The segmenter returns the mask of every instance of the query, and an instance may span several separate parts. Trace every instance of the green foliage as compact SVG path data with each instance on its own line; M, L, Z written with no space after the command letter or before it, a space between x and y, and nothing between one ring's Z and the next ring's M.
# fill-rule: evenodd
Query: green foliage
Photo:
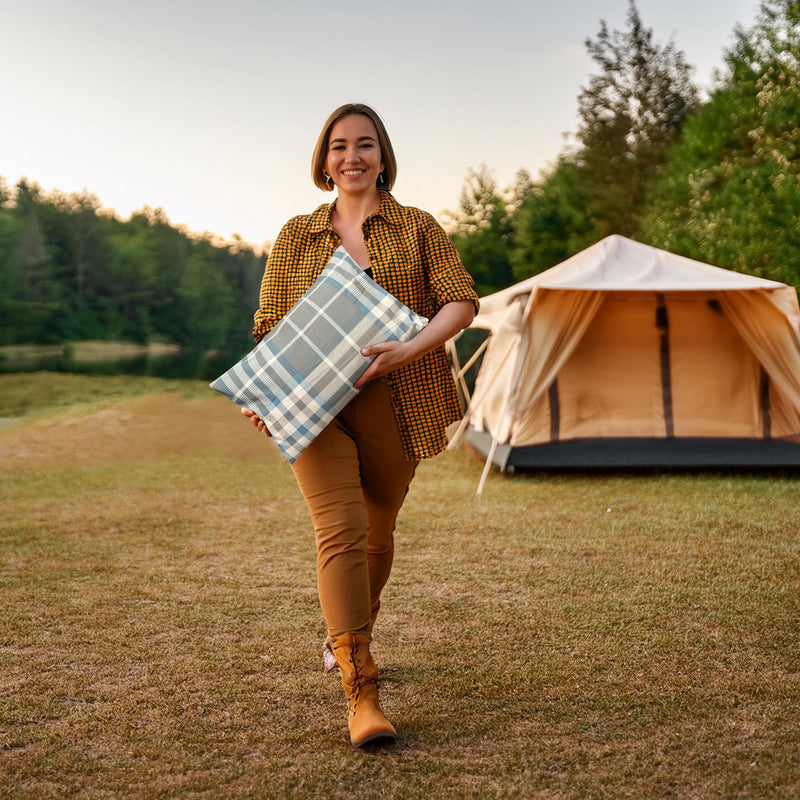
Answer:
M586 212L590 197L588 187L581 174L581 170L572 158L563 155L551 170L526 193L512 217L513 237L513 248L510 255L513 267L514 279L518 281L538 273L562 261L592 243L596 237Z
M9 189L8 184L6 180L3 176L0 176L0 209L1 209L8 204L11 198L11 193Z
M589 191L589 212L594 227L600 236L616 233L630 236L636 233L639 215L645 192L645 177L662 163L667 149L676 139L687 115L696 103L696 90L690 80L690 68L672 42L662 47L653 41L653 31L643 26L635 3L631 0L626 31L609 31L603 20L596 40L586 39L587 51L599 68L579 95L579 122L578 138L582 146L579 155L583 178Z
M798 248L800 238L800 3L783 0L764 0L756 24L749 30L738 29L736 42L726 56L726 72L707 105L687 122L682 140L671 150L668 165L653 187L652 195L642 229L642 237L655 245L711 262L789 283L800 283Z
M20 245L22 223L14 214L0 206L0 297L7 297L12 295L19 289L20 273L20 266L19 259L15 257Z
M513 278L507 241L511 233L507 204L499 192L495 178L486 165L482 165L476 170L470 169L460 195L459 211L453 215L454 227L452 234L453 241L460 254L465 266L473 277L480 294L489 293L509 285Z
M183 311L182 318L190 332L191 340L203 349L218 347L225 343L234 315L234 303L233 292L221 271L208 261L199 253L193 253L185 261L178 291Z
M238 238L228 246L194 236L187 231L173 227L162 210L145 208L125 223L104 212L97 198L87 193L66 195L55 192L46 195L37 184L22 180L12 194L0 180L0 344L61 342L84 339L124 339L144 343L155 340L175 342L190 348L223 348L242 350L250 346L249 331L265 259Z
M134 231L132 236L125 229L108 237L111 251L109 269L111 280L111 295L116 332L115 338L130 339L137 342L146 343L153 332L149 314L154 294L156 263L150 238L139 231Z

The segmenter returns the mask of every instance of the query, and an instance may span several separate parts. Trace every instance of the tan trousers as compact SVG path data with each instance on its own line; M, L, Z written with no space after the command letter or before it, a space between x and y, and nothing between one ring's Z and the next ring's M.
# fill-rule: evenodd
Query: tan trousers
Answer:
M380 605L380 596L389 576L393 560L395 523L418 462L405 460L398 430L391 407L388 385L381 379L367 385L339 414L293 464L295 477L309 507L316 535L317 551L317 580L320 603L330 637L345 633L369 633Z

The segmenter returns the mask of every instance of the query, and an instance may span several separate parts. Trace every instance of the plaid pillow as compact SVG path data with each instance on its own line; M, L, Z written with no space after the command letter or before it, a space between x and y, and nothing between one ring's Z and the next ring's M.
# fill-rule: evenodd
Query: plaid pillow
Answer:
M315 282L259 344L239 362L210 384L211 388L228 396L239 405L253 410L264 420L271 434L289 462L293 463L308 445L358 392L352 385L371 362L360 353L361 347L389 340L407 341L417 334L429 321L409 309L365 274L343 247L339 247Z

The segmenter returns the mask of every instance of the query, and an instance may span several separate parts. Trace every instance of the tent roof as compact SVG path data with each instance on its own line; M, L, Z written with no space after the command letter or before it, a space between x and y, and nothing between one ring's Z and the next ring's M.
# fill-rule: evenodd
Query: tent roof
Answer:
M783 288L785 284L717 267L664 251L618 235L611 235L558 265L508 288L481 298L481 315L492 315L505 308L517 297L528 294L535 289L611 291L712 291Z

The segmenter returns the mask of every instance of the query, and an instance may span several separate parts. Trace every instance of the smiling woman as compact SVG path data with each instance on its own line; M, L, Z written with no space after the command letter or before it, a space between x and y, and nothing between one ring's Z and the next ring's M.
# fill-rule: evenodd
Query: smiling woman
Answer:
M362 269L396 298L430 322L411 340L377 342L363 349L364 371L352 386L361 391L300 455L291 467L311 513L317 544L317 579L320 602L329 634L323 649L326 670L339 669L348 700L350 740L354 746L397 737L378 704L378 669L369 651L372 634L392 564L394 526L419 460L439 453L446 445L445 428L460 417L459 403L443 347L445 341L470 323L479 304L472 282L448 236L428 213L398 204L390 193L397 172L394 152L382 121L370 107L353 103L336 109L323 126L312 159L313 182L325 191L337 190L336 201L286 223L272 249L262 281L259 308L255 315L254 337L259 341L281 320L319 275L337 248L343 246ZM268 434L264 421L247 408L243 412L258 429Z
M377 149L377 154L381 161L379 173L376 179L376 187L391 191L396 180L397 166L393 148L384 124L378 114L367 105L354 103L342 106L333 113L321 131L312 158L312 179L317 186L326 191L334 190L333 180L326 170L326 160L335 151L342 152L346 147L345 135L340 136L338 132L354 134L357 141L362 136L365 144ZM339 125L339 131L334 133L333 128Z

